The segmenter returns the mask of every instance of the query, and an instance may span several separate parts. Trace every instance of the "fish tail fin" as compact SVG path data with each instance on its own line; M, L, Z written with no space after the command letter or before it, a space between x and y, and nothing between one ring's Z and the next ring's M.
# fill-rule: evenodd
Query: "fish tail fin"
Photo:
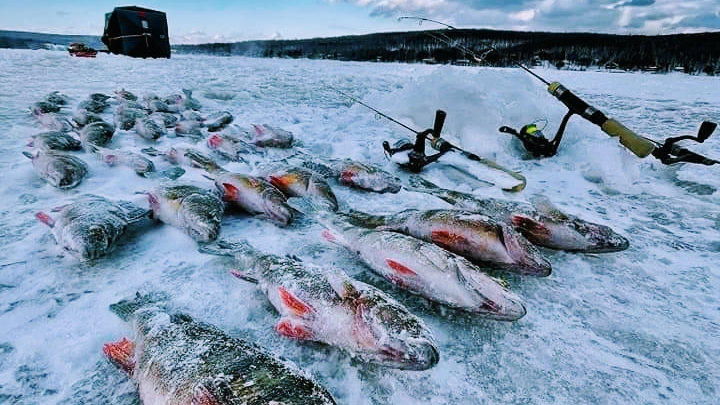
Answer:
M307 215L319 219L331 216L334 212L332 205L327 201L319 198L307 197L292 197L287 200L289 206L305 215Z
M415 191L425 191L438 189L439 187L433 183L417 175L412 175L408 177L408 182L411 188Z
M136 311L144 307L154 305L167 300L168 298L166 294L158 292L143 294L137 292L135 296L132 298L125 299L110 305L110 310L122 319L128 321Z

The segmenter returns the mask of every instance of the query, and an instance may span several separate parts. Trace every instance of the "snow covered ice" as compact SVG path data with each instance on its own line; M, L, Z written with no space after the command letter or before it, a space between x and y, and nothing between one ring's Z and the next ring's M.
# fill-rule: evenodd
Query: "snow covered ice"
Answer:
M103 54L94 59L72 58L62 51L0 50L0 163L3 206L0 229L0 404L139 404L132 382L102 355L102 345L129 335L131 330L107 306L140 291L165 291L178 309L295 362L325 386L340 404L715 404L720 393L720 208L720 168L696 165L665 166L653 158L639 159L594 125L578 117L572 117L557 156L542 160L523 159L519 143L497 129L503 125L517 127L545 117L550 123L544 132L551 136L566 110L536 79L518 69L176 55L171 59L146 60ZM58 190L39 178L23 153L28 138L44 130L28 108L55 89L71 97L71 108L92 93L110 94L123 88L139 96L152 93L162 96L190 89L202 105L202 114L228 110L238 125L265 124L292 131L297 145L318 156L353 159L375 164L405 180L408 175L384 157L381 144L414 135L325 86L335 86L418 131L431 127L436 109L447 111L443 137L463 148L525 175L528 187L520 193L504 193L500 187L514 182L459 156L447 155L424 169L422 175L440 186L485 196L525 201L541 193L565 212L609 226L630 240L629 250L614 253L580 254L542 249L554 267L551 277L539 278L504 274L511 290L524 299L528 315L515 322L500 322L445 310L391 287L360 264L351 254L321 239L321 226L301 216L288 228L232 211L224 216L220 237L247 240L254 248L278 255L292 255L312 263L335 263L353 276L392 293L432 328L440 347L440 363L428 371L402 371L363 364L334 348L290 340L274 332L275 311L254 285L232 278L225 262L197 251L197 243L177 229L163 224L139 229L103 259L85 265L60 251L48 229L33 216L88 193L146 204L143 194L159 180L139 177L129 167L110 167L86 153L76 153L89 164L89 174L75 189ZM703 119L718 122L719 77L537 70L542 77L561 83L589 103L642 135L658 140L680 135L694 135ZM438 208L450 206L435 197L403 190L394 195L363 192L332 184L341 206L372 213L391 213L407 208ZM130 131L118 131L108 147L135 150L154 145L159 150L185 139L161 137L158 141L144 140ZM689 149L720 159L720 135L714 134L703 144L690 144ZM180 180L212 185L197 169L189 168ZM241 173L251 170L247 163L231 162L225 167ZM476 181L451 167L459 167L478 176ZM155 158L161 171L170 165Z

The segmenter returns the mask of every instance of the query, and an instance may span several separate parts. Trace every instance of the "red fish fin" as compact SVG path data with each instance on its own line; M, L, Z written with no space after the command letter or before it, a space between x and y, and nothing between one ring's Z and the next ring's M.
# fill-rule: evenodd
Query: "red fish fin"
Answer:
M124 337L121 341L113 343L108 343L103 346L103 352L114 364L130 374L133 370L135 365L133 357L135 347L135 343Z
M312 306L304 302L296 296L290 291L282 287L279 287L278 290L283 305L293 314L304 318L311 314L314 310Z
M322 236L327 240L331 242L333 242L337 241L337 237L329 230L326 229L322 231Z
M220 403L214 395L203 385L199 385L194 388L191 405L220 405Z
M260 135L266 132L266 130L263 126L256 124L252 124L257 135Z
M223 140L219 135L211 135L207 140L208 146L213 149L216 149L222 144Z
M391 259L386 259L386 264L394 271L399 275L403 277L416 277L417 273L411 269L400 263Z
M537 237L549 237L551 233L549 229L541 223L532 219L532 218L523 215L513 214L511 220L513 225L521 230Z
M311 339L313 335L312 331L306 327L306 326L299 322L290 318L282 318L275 326L275 330L280 334L287 337L296 339L305 340Z
M117 163L118 159L118 156L113 154L103 155L103 161L107 164L111 166Z
M459 234L446 230L431 230L431 241L437 245L445 248L450 247L454 247L463 246L468 244L468 240L463 236Z
M38 212L34 215L38 220L51 228L53 228L55 224L55 220L47 214L43 212Z
M239 193L239 192L238 188L233 185L229 183L222 183L222 185L224 190L224 194L223 199L226 201L233 201L237 200Z

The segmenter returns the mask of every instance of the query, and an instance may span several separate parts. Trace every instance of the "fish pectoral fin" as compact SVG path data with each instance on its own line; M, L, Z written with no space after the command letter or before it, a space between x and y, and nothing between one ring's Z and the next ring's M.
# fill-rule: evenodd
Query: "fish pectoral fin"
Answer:
M439 246L444 248L453 247L465 247L469 245L469 241L463 235L444 229L437 230L431 230L431 241L435 244Z
M103 347L103 352L110 360L114 364L129 374L131 374L135 366L134 357L135 343L125 337L121 341L112 343L106 343Z
M352 327L352 333L358 343L363 347L373 347L377 346L378 340L373 327L366 320L367 305L361 302L356 307Z
M42 212L38 212L34 215L38 220L46 225L51 228L53 228L55 224L55 220L46 213Z
M310 304L306 303L289 290L288 290L283 287L278 287L278 292L283 306L291 313L296 316L308 319L316 311Z
M521 229L521 230L537 237L549 237L551 234L550 230L543 224L527 216L519 214L512 214L511 221L514 226Z
M235 186L229 183L222 183L223 193L224 191L223 200L226 201L234 201L238 199L239 191L239 189Z
M244 273L239 270L231 270L230 273L237 278L254 284L258 284L259 283L258 279L251 276L246 273Z
M193 396L191 401L191 405L220 405L220 403L216 397L208 389L205 385L201 384L196 386L193 390Z
M275 330L280 334L287 337L302 340L310 340L313 336L313 331L300 319L289 317L284 317L279 320L275 326Z

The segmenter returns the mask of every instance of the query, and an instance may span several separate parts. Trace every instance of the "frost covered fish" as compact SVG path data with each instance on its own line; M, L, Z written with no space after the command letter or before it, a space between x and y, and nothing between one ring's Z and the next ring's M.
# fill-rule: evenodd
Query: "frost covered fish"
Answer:
M37 151L33 154L24 150L23 154L30 159L37 174L44 180L56 188L67 189L77 186L88 173L88 165L80 159L71 155L59 153L50 153Z
M81 141L68 132L56 131L47 131L49 132L44 132L33 135L27 145L28 146L44 151L74 151L82 149Z
M315 198L326 201L334 211L338 209L338 204L337 199L330 186L323 177L308 169L297 166L293 166L282 164L268 164L257 168L257 172L283 193L287 197L306 197Z
M209 242L217 238L220 230L222 217L225 207L223 202L215 192L192 185L174 185L170 184L159 186L147 193L152 212L152 217L166 224L179 228L197 242Z
M145 139L150 140L157 140L162 136L167 134L165 127L158 124L155 120L148 116L136 119L135 124L133 128L138 135Z
M139 295L135 298L121 301L110 306L111 311L132 325L135 335L134 341L124 338L120 342L108 343L103 346L103 353L136 383L141 400L147 405L333 405L335 401L327 390L292 363L280 359L256 345L241 339L232 337L213 325L196 321L186 314L172 313L153 302L153 298Z
M293 221L293 211L287 204L286 197L271 183L260 177L230 172L218 167L213 171L209 171L209 178L215 182L217 188L223 195L223 201L228 202L248 213L262 217L279 226L287 226Z
M89 124L80 129L79 133L83 147L88 151L92 151L94 146L98 146L102 147L110 143L115 132L115 127L112 125L104 121L97 121Z
M292 338L315 341L338 347L363 360L389 367L411 370L426 370L438 363L439 356L436 342L431 332L420 318L412 314L401 304L379 289L352 279L344 272L337 268L316 266L293 259L264 253L244 242L233 243L222 241L217 246L207 245L200 247L200 252L233 256L241 270L232 273L237 277L257 284L280 314L281 318L275 325L275 330L282 335Z
M521 299L502 286L498 280L487 275L466 259L431 243L396 232L374 230L355 226L343 221L316 202L306 199L292 198L288 200L292 207L306 214L312 215L326 228L322 234L326 240L344 247L353 252L370 268L398 287L436 302L473 313L485 315L493 319L509 321L517 320L527 314Z
M400 180L395 176L387 172L376 166L347 159L330 159L319 161L314 159L302 160L301 165L322 175L327 178L334 178L341 184L360 189L382 193L398 193L402 187Z
M223 111L209 114L203 121L203 125L211 132L215 132L220 130L232 122L234 118L230 112L226 111Z
M241 155L254 152L254 148L250 145L242 140L219 133L213 133L207 139L207 146L217 154L231 161L241 161L243 160Z
M85 109L76 109L73 114L72 119L78 126L84 126L90 124L94 122L98 122L103 121L102 117L95 113L90 112Z
M292 133L283 129L264 124L252 124L252 128L248 130L241 130L235 127L228 127L224 134L241 140L242 141L260 148L268 147L281 148L291 148L294 138Z
M145 118L149 115L145 110L141 109L133 108L129 108L125 107L121 104L116 110L114 115L115 125L119 128L123 130L131 130L135 126L137 118Z
M160 156L166 161L175 165L179 165L188 167L201 168L209 172L221 169L220 167L212 158L193 147L184 145L177 145L171 147L165 151L161 151L151 147L142 149L142 152L151 156Z
M426 193L437 197L453 205L457 208L481 213L497 220L506 221L518 229L521 234L534 244L549 248L568 251L597 253L622 251L628 248L629 244L628 240L607 226L586 221L572 215L564 213L555 207L544 197L537 197L532 200L533 204L487 198L479 198L474 195L441 188L428 181L416 176L411 176L410 183L413 190Z
M96 259L109 253L114 249L117 241L126 231L129 224L139 221L147 216L150 210L136 206L132 202L122 201L112 201L100 196L90 195L83 195L74 202L59 208L59 215L55 218L43 212L38 212L35 217L51 228L52 233L57 243L64 250L80 260L89 260Z
M164 112L155 112L148 116L166 128L173 128L179 119L176 115L170 113Z
M194 138L199 139L203 137L201 129L202 125L200 121L182 119L176 122L174 126L174 132L176 136L182 136Z
M110 166L121 164L131 168L139 175L144 176L155 171L155 167L152 161L141 154L125 150L110 149L96 146L92 151L102 158L105 163Z
M372 215L351 209L345 214L353 224L380 230L395 231L433 243L476 263L498 267L523 274L539 276L549 276L551 272L551 265L538 249L509 225L492 219L488 216L468 211L438 209L421 211L416 209L409 209L390 215Z
M44 96L44 101L58 105L59 105L63 106L68 104L69 102L69 97L66 95L58 91L54 91Z
M73 131L74 127L66 117L59 115L55 113L42 113L37 111L33 111L33 116L35 116L42 126L51 130L61 131L66 132Z
M62 109L59 105L51 102L45 101L39 101L41 102L36 102L32 105L30 109L33 114L57 113Z

